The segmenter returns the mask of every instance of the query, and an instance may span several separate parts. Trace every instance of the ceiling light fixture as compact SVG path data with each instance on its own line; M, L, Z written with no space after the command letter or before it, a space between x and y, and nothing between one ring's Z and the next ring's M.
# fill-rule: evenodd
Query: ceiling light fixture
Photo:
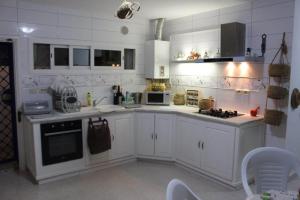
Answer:
M20 30L24 33L28 34L32 33L35 29L34 28L26 27L20 27Z
M122 0L121 4L117 10L115 16L119 18L120 19L131 19L135 13L139 11L140 9L140 3L136 1L132 0Z

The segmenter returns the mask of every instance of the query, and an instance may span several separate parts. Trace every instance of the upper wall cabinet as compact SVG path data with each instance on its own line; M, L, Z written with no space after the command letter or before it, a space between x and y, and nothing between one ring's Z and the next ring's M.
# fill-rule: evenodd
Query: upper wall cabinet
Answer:
M50 45L48 44L33 44L33 59L34 69L49 69L51 68L50 55Z
M111 50L95 49L94 52L94 66L109 67L120 67L121 65L121 54L122 52L118 50Z
M89 47L83 48L85 47L75 47L77 48L73 48L73 66L76 67L87 67L91 66L90 61L90 49Z
M109 68L129 70L135 70L136 66L136 49L124 48L124 56L122 49L105 49L95 48L92 46L85 46L63 45L56 45L44 43L33 43L31 52L32 52L32 62L34 70L48 70L52 69L56 70L63 69L88 69L88 70Z
M145 55L145 78L154 79L168 79L169 77L169 51L170 43L166 41L154 40L150 41L147 41L145 45Z

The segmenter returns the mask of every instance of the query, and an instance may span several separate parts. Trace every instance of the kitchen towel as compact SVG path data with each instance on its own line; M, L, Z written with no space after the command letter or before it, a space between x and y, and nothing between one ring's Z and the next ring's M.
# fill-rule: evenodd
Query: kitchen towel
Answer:
M111 138L110 131L108 123L109 122L105 119L102 120L100 117L99 121L92 121L92 119L89 119L88 135L87 140L89 148L91 154L96 154L104 152L109 150L110 148L111 150Z

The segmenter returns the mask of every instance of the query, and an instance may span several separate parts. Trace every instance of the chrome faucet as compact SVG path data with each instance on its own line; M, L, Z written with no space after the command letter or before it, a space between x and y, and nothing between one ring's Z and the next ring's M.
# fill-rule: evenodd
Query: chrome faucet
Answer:
M109 98L105 96L106 97L99 98L95 100L93 100L93 107L95 107L103 101L103 100Z

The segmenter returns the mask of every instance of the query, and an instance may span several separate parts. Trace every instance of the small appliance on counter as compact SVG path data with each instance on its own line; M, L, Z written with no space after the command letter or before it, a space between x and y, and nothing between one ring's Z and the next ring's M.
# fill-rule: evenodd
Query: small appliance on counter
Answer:
M50 101L48 100L40 100L38 101L27 101L23 103L23 113L26 115L36 115L49 114L52 110L52 106Z
M171 96L169 91L149 91L145 92L145 104L152 105L170 105L170 96Z

